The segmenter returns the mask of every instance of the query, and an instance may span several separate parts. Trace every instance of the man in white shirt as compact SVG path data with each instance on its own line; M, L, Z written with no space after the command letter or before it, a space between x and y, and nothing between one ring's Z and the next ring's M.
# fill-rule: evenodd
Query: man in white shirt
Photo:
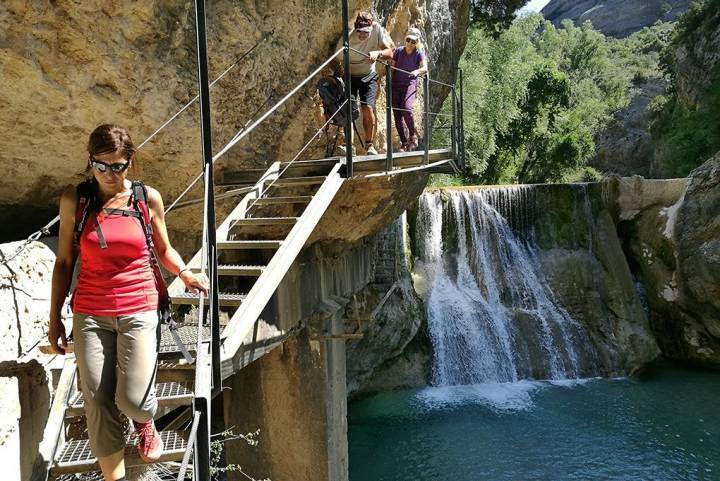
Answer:
M362 112L365 148L368 155L374 155L378 153L373 144L376 122L374 109L378 90L378 77L375 64L377 57L368 58L370 52L391 48L393 44L380 24L373 20L372 14L365 12L360 12L354 22L354 28L349 34L350 57L351 95L360 100L360 108ZM341 37L337 45L338 50L344 45ZM337 59L342 65L342 56Z

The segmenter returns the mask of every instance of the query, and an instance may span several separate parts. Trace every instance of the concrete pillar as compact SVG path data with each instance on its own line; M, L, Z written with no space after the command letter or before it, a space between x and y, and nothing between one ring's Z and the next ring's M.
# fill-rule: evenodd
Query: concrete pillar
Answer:
M5 389L2 393L3 418L1 422L4 428L15 425L12 429L16 434L6 443L0 442L0 458L11 464L10 472L0 477L1 479L29 481L34 480L34 465L42 461L39 457L39 445L42 440L50 406L50 391L47 374L44 367L35 360L24 363L18 363L10 361L0 362L0 378L6 378L2 384ZM17 390L12 392L13 387Z
M303 328L298 334L290 338L281 346L243 369L228 380L224 396L225 424L236 434L260 431L257 446L251 446L242 440L226 442L226 463L241 466L244 472L257 479L269 478L275 481L348 481L348 462L345 377L345 346L343 340L312 337L309 328ZM343 322L334 315L325 324L334 332L341 332ZM228 480L243 480L247 478L236 472L228 472Z

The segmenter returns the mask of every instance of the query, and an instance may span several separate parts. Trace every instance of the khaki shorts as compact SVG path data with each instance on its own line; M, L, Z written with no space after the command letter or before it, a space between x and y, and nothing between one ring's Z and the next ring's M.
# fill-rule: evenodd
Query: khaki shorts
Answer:
M145 422L153 418L157 409L157 401L155 395L155 378L157 355L158 315L156 310L122 316L99 316L75 313L73 319L73 332L75 351L84 399L90 446L94 455L99 458L121 451L126 445L123 414L136 422Z

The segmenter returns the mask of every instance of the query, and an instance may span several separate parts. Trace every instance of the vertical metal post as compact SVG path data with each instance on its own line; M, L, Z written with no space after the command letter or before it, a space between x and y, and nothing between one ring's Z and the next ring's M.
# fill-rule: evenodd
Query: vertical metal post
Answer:
M460 97L459 104L459 112L460 134L459 140L460 142L461 164L461 169L465 170L465 147L464 124L464 93L463 85L464 81L463 70L458 68L459 80Z
M214 184L212 164L212 146L210 105L207 54L207 47L204 0L195 0L197 48L198 68L198 78L200 90L201 133L203 162L205 177L205 192L207 232L209 277L211 289L209 299L211 331L213 335L211 354L213 361L219 354L219 346L216 346L215 338L219 341L219 312L217 290L216 232L214 204ZM205 419L201 419L195 451L194 479L210 479L210 407L209 396L205 400L196 397L196 402L201 406ZM201 391L210 392L209 386L201 386ZM214 380L219 387L220 379Z
M393 156L392 133L392 68L388 63L385 68L386 72L385 80L386 82L386 155L386 171L391 171L393 168Z
M220 375L218 282L217 265L215 204L214 193L214 181L212 163L212 146L211 117L207 55L207 47L204 0L196 0L196 16L198 67L198 78L200 86L200 102L201 124L202 154L205 173L207 211L208 273L210 282L209 309L212 338L213 385L218 388L221 382Z
M426 73L423 79L424 91L424 140L424 145L425 149L423 161L423 165L427 165L429 162L429 152L431 136L430 129L430 90L429 73Z
M451 87L452 113L452 118L451 141L451 147L452 157L454 162L456 161L457 147L458 121L457 123L457 100L455 86Z
M349 178L353 176L352 135L352 121L351 85L350 62L349 37L349 9L348 0L341 0L342 8L342 26L343 30L344 62L345 102L345 112L346 122L344 128L344 133L346 145L346 177Z

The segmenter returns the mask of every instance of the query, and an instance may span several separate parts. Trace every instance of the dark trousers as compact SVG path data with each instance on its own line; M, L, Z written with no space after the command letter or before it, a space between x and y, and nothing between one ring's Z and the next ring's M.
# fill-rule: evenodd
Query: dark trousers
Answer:
M392 86L392 102L395 124L401 143L406 145L411 137L416 136L416 129L412 110L415 100L417 92L416 84L407 86Z

